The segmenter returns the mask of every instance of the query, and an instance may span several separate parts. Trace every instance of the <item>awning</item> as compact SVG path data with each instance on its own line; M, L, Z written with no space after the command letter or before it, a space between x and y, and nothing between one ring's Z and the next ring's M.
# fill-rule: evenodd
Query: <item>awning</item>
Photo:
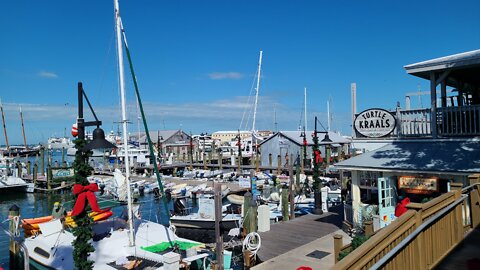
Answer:
M406 141L390 143L381 148L374 150L335 164L335 167L339 169L356 170L398 171L399 172L430 173L438 173L459 174L466 175L480 172L480 138L458 141L418 141L410 142Z

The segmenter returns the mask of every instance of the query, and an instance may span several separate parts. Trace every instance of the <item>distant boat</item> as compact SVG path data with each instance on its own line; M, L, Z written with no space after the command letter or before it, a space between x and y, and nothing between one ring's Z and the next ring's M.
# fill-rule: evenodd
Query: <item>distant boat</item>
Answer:
M74 143L72 142L70 138L64 137L49 137L47 141L47 148L50 150L57 150L66 149L70 148L75 147Z

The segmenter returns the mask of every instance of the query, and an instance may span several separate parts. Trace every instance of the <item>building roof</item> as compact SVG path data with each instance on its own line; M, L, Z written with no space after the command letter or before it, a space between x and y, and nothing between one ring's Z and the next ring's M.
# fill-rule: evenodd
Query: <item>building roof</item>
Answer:
M159 140L162 142L163 142L167 140L174 135L179 132L183 132L180 130L162 130L158 131L149 131L149 134L151 139L153 143L156 143L159 137L160 138L164 138ZM146 133L141 131L140 142L146 142Z
M480 50L466 52L452 55L438 58L420 62L404 66L407 73L429 80L431 71L445 71L447 70L454 71L449 74L447 83L451 86L456 87L455 82L459 80L465 82L478 83L477 75L480 68Z
M468 174L480 172L480 137L467 140L459 141L435 141L423 142L419 141L411 142L406 141L390 143L376 150L362 154L344 161L334 164L338 169L361 170L396 171L400 172L431 173Z
M263 143L280 134L295 143L299 145L303 145L303 137L301 137L302 133L302 131L279 131L279 132L271 136L266 140ZM350 143L350 141L339 134L334 132L329 132L329 137L332 141L331 145L332 144L343 144ZM306 133L306 137L308 145L313 145L313 139L312 137L313 131L307 131ZM325 133L318 133L319 144L323 144L322 143L321 141L325 138Z

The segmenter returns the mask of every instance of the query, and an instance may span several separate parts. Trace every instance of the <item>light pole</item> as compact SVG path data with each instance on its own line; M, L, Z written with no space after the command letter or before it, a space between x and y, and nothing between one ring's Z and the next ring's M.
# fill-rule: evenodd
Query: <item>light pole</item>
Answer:
M304 169L307 163L307 149L308 143L306 137L306 133L305 129L304 129L300 136L301 137L303 138L303 159L301 163L301 167L302 173L304 173Z
M78 82L78 116L77 120L78 134L78 139L75 140L75 146L77 150L73 166L75 173L74 177L75 181L73 188L74 194L76 197L76 202L72 212L73 219L78 226L72 230L76 237L73 243L74 250L73 256L76 269L91 269L94 263L88 260L89 253L93 251L94 249L90 242L93 234L91 226L92 218L88 216L85 210L88 204L84 202L87 198L93 211L101 211L96 201L94 193L99 187L95 184L89 184L87 177L90 175L93 168L89 166L88 161L92 149L105 148L116 148L116 146L106 140L104 132L100 127L102 123L97 117L83 89L82 83ZM85 122L83 116L83 99L84 97L96 121ZM85 140L85 127L94 126L98 127L93 132L93 140L87 144ZM92 201L90 198L93 196Z
M333 141L329 137L327 130L323 132L317 131L317 118L315 115L315 121L313 137L313 152L314 156L313 157L314 161L313 176L314 184L313 182L314 194L314 214L323 214L322 205L322 201L321 192L322 184L320 180L320 168L322 159L319 148L319 143L317 134L322 133L326 135L322 140L322 144L328 145Z

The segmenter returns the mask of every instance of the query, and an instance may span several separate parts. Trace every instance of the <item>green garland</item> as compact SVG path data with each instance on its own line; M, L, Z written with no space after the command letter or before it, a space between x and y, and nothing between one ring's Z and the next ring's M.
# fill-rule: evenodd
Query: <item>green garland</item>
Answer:
M89 254L95 250L90 241L93 237L94 234L90 225L93 221L92 218L87 215L86 209L79 215L72 218L78 226L72 230L75 237L73 244L74 249L73 254L75 269L80 270L93 269L93 261L88 260ZM75 184L88 185L89 183L87 178L91 173L93 169L88 163L88 159L91 155L91 151L84 152L80 151L86 144L85 140L77 139L74 142L77 150L73 164L75 174L74 175Z

